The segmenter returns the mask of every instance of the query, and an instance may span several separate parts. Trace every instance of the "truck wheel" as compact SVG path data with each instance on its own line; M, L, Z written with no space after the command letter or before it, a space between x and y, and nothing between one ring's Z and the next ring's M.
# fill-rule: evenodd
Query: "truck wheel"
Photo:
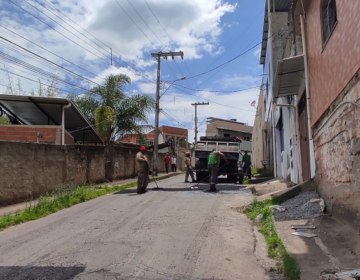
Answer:
M237 181L237 176L235 175L228 175L228 181L232 183L236 183Z

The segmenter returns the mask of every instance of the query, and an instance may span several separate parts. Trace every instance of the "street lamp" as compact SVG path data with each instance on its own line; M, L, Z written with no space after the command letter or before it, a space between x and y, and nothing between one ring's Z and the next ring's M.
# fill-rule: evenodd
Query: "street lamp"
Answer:
M162 97L171 86L176 82L181 80L185 80L186 78L186 76L185 76L181 77L181 78L176 80L172 82L168 88L162 93L160 97Z
M157 176L158 174L157 164L158 158L158 144L159 124L159 120L160 108L159 103L160 99L159 88L159 82L157 85L156 103L155 122L155 129L154 134L155 132L154 139L154 162L153 167L154 175ZM184 76L179 79L173 81L170 85L163 93L161 96L163 96L170 87L176 82L181 80L185 80L187 78Z

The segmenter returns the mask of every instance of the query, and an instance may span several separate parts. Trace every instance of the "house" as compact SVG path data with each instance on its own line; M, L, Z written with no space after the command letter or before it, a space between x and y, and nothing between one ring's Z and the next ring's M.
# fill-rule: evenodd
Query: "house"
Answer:
M162 125L164 126L159 127L158 145L159 144L169 143L169 148L166 150L162 149L161 151L159 149L159 152L169 152L171 154L178 154L181 156L184 151L188 150L188 130L186 129L176 127L166 126ZM148 133L154 135L154 130L150 132Z
M0 95L0 116L5 115L10 121L11 125L0 125L0 140L11 141L20 141L44 143L55 144L69 144L80 143L84 144L95 143L102 144L103 142L100 136L93 126L81 112L74 102L65 98L38 97L30 96L8 95Z
M232 137L239 137L243 140L240 146L240 150L244 152L245 151L252 151L252 135L253 127L249 126L244 123L239 122L235 119L228 120L212 117L207 118L206 136Z
M324 199L329 212L351 221L351 225L360 226L360 194L359 177L360 155L359 141L360 129L359 121L360 77L360 1L356 0L341 1L337 0L266 0L260 63L263 67L262 96L260 95L264 104L264 134L257 133L263 137L263 153L276 176L287 178L295 183L301 183L311 179L316 184L317 190Z

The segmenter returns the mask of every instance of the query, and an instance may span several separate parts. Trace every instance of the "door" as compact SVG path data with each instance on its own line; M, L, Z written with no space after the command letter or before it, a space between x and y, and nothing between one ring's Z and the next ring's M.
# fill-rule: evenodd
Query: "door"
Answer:
M307 115L306 98L306 94L304 93L299 103L299 137L301 156L302 172L303 182L304 182L310 179L310 165L309 144L308 130L307 119Z

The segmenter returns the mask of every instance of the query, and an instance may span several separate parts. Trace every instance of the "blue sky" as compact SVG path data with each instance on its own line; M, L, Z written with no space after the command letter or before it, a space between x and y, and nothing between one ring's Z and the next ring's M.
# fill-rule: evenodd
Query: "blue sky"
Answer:
M18 91L20 80L22 95L38 87L37 79L46 84L51 82L51 74L56 74L60 80L56 84L62 95L74 91L79 94L96 83L101 83L107 74L127 73L132 79L132 85L125 90L129 95L139 93L155 95L156 63L151 56L151 52L180 50L184 52L184 61L177 57L174 61L161 59L161 80L171 82L185 75L188 79L175 83L183 87L172 86L161 99L160 106L167 113L160 116L160 125L167 125L185 127L189 129L189 141L193 140L194 124L194 108L190 103L210 101L210 106L198 106L199 136L204 135L207 117L230 118L253 125L255 109L248 104L258 98L262 69L259 63L259 46L254 46L261 42L265 0L242 0L225 2L216 0L108 0L99 1L72 0L2 0L0 4L0 36L5 38L75 72L86 79L67 73L55 66L45 63L8 42L0 39L0 68L8 71L0 71L0 92L5 92L7 86L12 79L14 93ZM242 56L225 66L195 78L191 77L212 69L253 47L254 48ZM110 52L109 48L113 48L113 57L114 65L110 66ZM154 115L150 114L149 123L154 125ZM249 88L249 90L231 93L232 91ZM163 91L167 89L169 83L163 85Z

